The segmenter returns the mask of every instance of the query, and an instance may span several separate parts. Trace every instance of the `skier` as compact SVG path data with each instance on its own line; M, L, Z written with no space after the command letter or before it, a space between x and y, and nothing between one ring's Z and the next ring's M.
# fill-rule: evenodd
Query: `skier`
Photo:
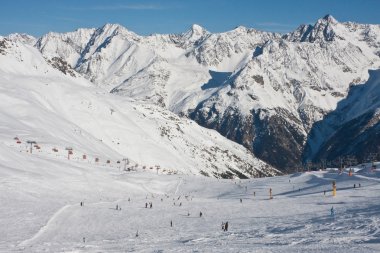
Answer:
M228 220L225 224L225 230L223 231L228 231Z
M173 226L172 219L170 222L170 226L172 227Z
M242 203L242 199L240 197L240 203Z
M326 190L324 190L324 196L326 196Z
M200 216L201 218L203 214L201 213L203 212L200 212Z
M359 187L360 189L361 185L359 182Z
M150 202L150 208L152 208L152 202Z
M333 207L332 207L330 211L330 214L333 219L335 218L335 211Z
M356 184L354 184L354 188L356 188Z
M179 206L182 206L182 202L180 202Z
M148 203L145 203L145 208L149 207L148 206Z
M80 206L83 206L83 202L80 202Z
M139 236L138 231L137 229L136 236L137 238Z
M84 236L83 239L83 243L85 243L86 238Z
M225 231L225 224L226 223L222 222L222 230Z
M119 208L117 203L116 208L117 211Z

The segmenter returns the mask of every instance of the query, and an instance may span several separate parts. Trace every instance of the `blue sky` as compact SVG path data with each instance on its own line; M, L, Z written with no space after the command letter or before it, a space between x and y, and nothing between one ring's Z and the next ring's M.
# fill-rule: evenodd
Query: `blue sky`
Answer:
M327 14L331 14L339 21L352 21L362 23L373 23L380 24L380 0L241 0L194 0L190 1L170 0L2 0L0 7L0 35L5 35L16 32L27 33L36 36L40 36L50 31L61 32L72 31L80 27L99 27L106 23L118 23L139 34L146 35L153 33L180 33L185 31L194 23L201 25L211 32L221 32L230 30L237 26L241 25L267 31L284 32L291 31L301 24L312 23Z

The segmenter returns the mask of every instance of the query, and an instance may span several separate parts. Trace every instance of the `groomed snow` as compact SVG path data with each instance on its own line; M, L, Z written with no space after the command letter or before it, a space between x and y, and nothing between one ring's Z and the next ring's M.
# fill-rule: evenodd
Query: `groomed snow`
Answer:
M380 251L379 206L380 173L361 169L350 178L346 172L340 175L336 172L310 172L279 177L244 180L221 180L199 176L163 175L148 171L126 172L116 166L112 167L103 163L97 165L83 161L67 160L53 156L47 157L38 153L31 154L12 146L0 144L0 193L0 252L216 252L376 252ZM336 198L331 196L331 180L336 180L338 189ZM229 222L229 231L221 231L221 222ZM335 219L330 216L331 206L336 210ZM273 191L274 198L269 200L270 187ZM152 208L145 208L145 203L152 203ZM116 211L116 205L122 209ZM79 205L83 200L84 206Z

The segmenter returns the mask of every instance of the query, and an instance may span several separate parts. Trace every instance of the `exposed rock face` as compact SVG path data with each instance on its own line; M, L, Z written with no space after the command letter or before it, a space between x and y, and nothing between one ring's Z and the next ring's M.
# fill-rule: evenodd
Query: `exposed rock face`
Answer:
M51 66L57 69L62 72L62 73L72 75L70 76L74 77L76 76L75 72L76 73L68 63L62 59L58 57L54 57L51 59L46 61L51 65Z
M7 39L5 38L1 38L0 36L0 54L4 55L6 54L7 44Z
M353 156L357 158L359 162L365 162L371 153L378 153L380 150L380 117L378 113L376 116L374 112L369 112L347 122L339 127L333 135L326 141L323 144L314 157L315 162L321 159L326 159L329 161L333 161L340 157L349 156Z
M236 109L230 108L223 113L228 115L219 115L218 111L213 108L206 113L202 109L196 110L189 116L203 126L210 128L215 129L228 138L243 145L253 152L255 156L267 162L277 168L282 168L287 171L300 166L300 157L302 153L304 141L304 134L292 125L292 120L299 121L295 118L289 112L285 111L281 108L274 109L274 114L268 116L268 113L261 109L253 110L249 116L244 116Z

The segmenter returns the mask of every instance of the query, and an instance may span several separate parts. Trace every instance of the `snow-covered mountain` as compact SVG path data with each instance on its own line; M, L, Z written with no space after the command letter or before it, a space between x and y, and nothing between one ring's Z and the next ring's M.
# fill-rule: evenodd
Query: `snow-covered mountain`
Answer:
M18 39L0 38L0 124L2 129L0 135L1 143L11 148L24 152L29 149L28 140L36 141L41 149L34 151L43 156L51 156L57 159L66 159L68 146L73 148L73 160L94 162L97 157L100 163L119 167L124 157L129 168L171 174L178 173L204 175L216 177L253 177L277 175L279 172L260 160L253 157L247 149L225 138L215 131L201 127L189 119L183 119L164 108L151 104L146 104L124 97L111 94L96 86L75 72L73 76L68 71L71 67L67 64L66 75L62 73L62 65L57 65L52 61L56 56L51 59L45 59L37 49ZM79 33L85 38L88 30L80 30ZM73 57L74 51L67 50ZM21 143L17 144L15 138ZM82 155L86 155L85 161Z
M67 72L72 69L107 91L142 102L158 105L179 115L189 117L203 126L215 129L228 138L245 146L258 157L278 168L285 170L299 166L303 159L311 159L331 133L318 136L319 140L314 140L310 134L314 125L336 109L339 102L346 98L349 93L350 87L365 83L369 77L368 70L380 68L380 26L351 23L340 23L329 15L318 20L314 25L302 25L293 32L283 35L265 32L239 26L231 31L213 34L198 25L194 25L186 32L179 34L140 36L117 24L107 24L97 29L80 29L74 32L62 34L50 33L38 39L35 45L47 60Z
M199 104L190 116L202 125L216 129L224 135L243 144L251 149L255 155L279 168L283 168L295 166L299 163L310 130L315 123L323 119L326 114L334 110L339 102L347 96L350 86L365 82L368 78L368 69L376 69L380 67L379 44L380 33L378 25L361 25L349 23L339 23L329 15L324 18L318 20L314 26L302 26L293 33L288 34L277 40L269 41L255 51L256 53L249 62L233 74L211 98ZM328 136L318 136L323 139Z

